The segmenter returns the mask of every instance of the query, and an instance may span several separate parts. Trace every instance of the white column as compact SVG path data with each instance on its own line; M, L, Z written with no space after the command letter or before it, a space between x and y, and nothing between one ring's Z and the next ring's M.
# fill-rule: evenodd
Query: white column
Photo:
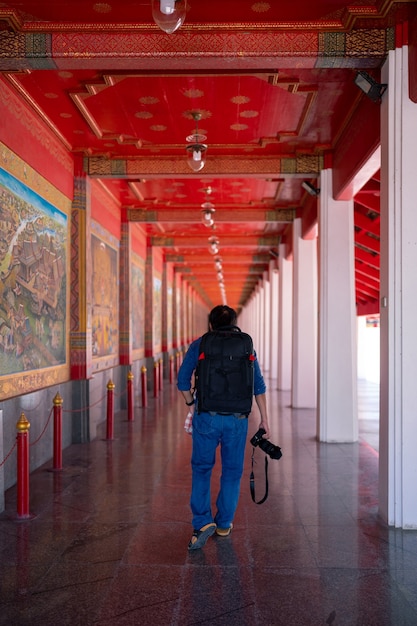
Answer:
M265 363L264 340L265 335L264 316L264 307L265 309L264 295L265 289L263 280L259 283L258 298L258 335L257 348L258 358L260 363L263 370L265 369Z
M263 274L263 329L263 345L262 349L263 353L263 367L264 373L269 372L270 368L270 347L271 339L270 316L270 291L269 272L265 271Z
M293 221L293 341L292 364L292 407L297 408L316 408L317 398L317 243L316 239L306 240L302 239L302 220L298 218Z
M417 217L415 193L417 154L417 105L410 100L408 94L408 46L390 52L382 71L382 80L389 85L381 105L381 279L380 287L381 303L380 447L379 496L381 514L389 524L399 528L417 528L417 455L416 451L417 433L417 259Z
M337 201L333 199L332 182L332 171L328 169L321 172L321 179L319 209L319 326L318 435L321 442L352 442L358 440L356 329L354 268L354 235L353 200Z
M292 370L292 318L293 312L292 308L293 296L293 286L292 282L293 278L292 265L292 261L285 258L286 248L286 244L279 244L279 289L278 344L280 348L278 354L278 389L283 390L290 390L292 382L291 380Z
M255 306L254 327L253 340L255 349L257 353L260 365L262 366L262 355L260 354L261 350L262 335L260 322L261 318L261 286L258 284L256 288L256 293L254 302Z
M253 339L255 324L255 303L255 298L253 294L252 295L244 308L241 312L238 319L238 326L245 332L251 335Z
M278 291L279 285L279 279L277 265L275 260L272 260L269 265L270 295L270 373L270 377L276 381L278 374L278 349L279 351L278 336L279 302L279 295Z

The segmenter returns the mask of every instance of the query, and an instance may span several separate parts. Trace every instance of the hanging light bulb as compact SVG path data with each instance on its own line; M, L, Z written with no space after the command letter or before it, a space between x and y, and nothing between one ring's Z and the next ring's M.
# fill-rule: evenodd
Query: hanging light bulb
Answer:
M207 227L212 227L214 224L214 220L213 220L211 212L203 211L202 214L202 223Z
M218 271L221 271L222 269L222 259L218 257L215 260L215 266Z
M151 0L153 18L158 27L166 33L170 34L176 31L183 23L185 19L187 7L187 0Z
M201 205L202 209L202 220L203 224L207 227L212 227L214 224L213 213L215 212L215 208L213 204L209 202L205 202Z
M187 136L186 140L190 144L186 146L187 156L188 154L187 162L190 168L195 172L201 171L205 164L205 153L207 149L207 145L203 143L208 138L204 135L198 133L198 122L201 118L201 113L197 112L192 112L192 116L196 123L196 128L194 134Z
M210 245L209 248L209 252L212 254L217 254L219 251L219 241L218 239L214 237L210 237L208 241L209 241Z

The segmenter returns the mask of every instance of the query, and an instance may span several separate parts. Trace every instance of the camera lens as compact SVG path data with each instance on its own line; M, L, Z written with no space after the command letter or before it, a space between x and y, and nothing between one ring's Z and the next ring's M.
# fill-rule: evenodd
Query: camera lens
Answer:
M271 459L280 459L282 455L281 449L277 446L265 439L262 439L259 443L259 447L267 454L269 455Z

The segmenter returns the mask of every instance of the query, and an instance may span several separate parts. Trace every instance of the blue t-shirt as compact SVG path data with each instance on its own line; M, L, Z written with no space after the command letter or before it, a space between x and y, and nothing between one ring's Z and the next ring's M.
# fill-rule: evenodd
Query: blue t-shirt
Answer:
M178 373L177 385L178 391L188 391L191 386L191 381L193 373L197 366L201 339L201 337L191 343L182 363ZM266 393L266 387L257 358L254 362L254 396Z

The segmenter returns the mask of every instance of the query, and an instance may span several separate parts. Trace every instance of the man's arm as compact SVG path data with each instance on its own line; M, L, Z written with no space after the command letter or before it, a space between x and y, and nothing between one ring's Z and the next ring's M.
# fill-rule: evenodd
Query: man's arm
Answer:
M262 437L266 439L270 437L269 430L268 413L267 408L266 395L264 392L263 394L255 395L255 400L259 410L261 417L261 421L258 428L262 428L267 432Z
M194 398L191 388L191 379L197 363L199 346L200 340L195 340L190 346L185 356L178 373L177 386L187 404L190 405Z

